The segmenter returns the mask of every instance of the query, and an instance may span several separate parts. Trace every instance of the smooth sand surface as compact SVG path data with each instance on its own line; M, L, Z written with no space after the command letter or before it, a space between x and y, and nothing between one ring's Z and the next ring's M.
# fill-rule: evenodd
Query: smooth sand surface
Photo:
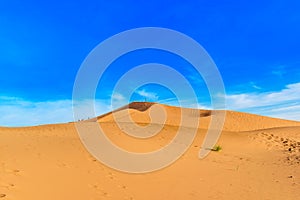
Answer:
M237 199L288 200L300 199L300 122L296 122L231 111L227 111L226 120L222 134L217 144L222 145L222 150L218 152L211 152L206 158L199 160L198 154L212 115L218 115L218 111L183 109L174 107L159 105L158 110L152 109L154 104L146 103L134 103L115 112L104 115L90 121L98 121L108 137L118 146L132 152L147 152L157 150L168 144L175 135L179 125L181 113L193 119L200 112L201 117L200 124L195 140L186 153L177 161L170 166L161 170L144 174L132 174L120 172L112 169L99 162L89 154L79 139L74 123L20 128L0 128L0 200L64 200L133 199L139 200L168 199L178 200L189 199L224 199L233 200ZM130 118L142 126L146 126L150 121L150 113L157 124L161 119L161 107L167 117L165 125L157 135L147 139L139 139L131 137L122 132L122 128L134 130L136 126L130 122ZM147 127L149 132L160 124ZM190 127L188 122L180 125ZM116 120L123 126L119 127L115 122Z

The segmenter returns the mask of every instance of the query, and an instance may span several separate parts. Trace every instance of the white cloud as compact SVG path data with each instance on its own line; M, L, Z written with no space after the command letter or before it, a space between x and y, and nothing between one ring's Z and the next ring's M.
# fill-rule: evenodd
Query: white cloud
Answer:
M74 121L73 113L72 100L68 99L64 100L37 102L26 100L16 97L0 96L0 126L21 126L36 125L54 123L60 123ZM226 95L227 105L227 109L242 111L269 116L300 121L300 83L293 84L290 84L280 91L257 93L232 94ZM104 101L99 99L94 101L90 100L75 102L75 106L80 112L76 119L85 119L99 115L108 112L112 110L111 104L108 100ZM193 104L187 99L181 101L183 107L188 107L209 109L209 104ZM158 95L152 92L148 92L144 90L140 90L136 92L142 96L155 101L158 99ZM170 98L162 100L158 102L170 105L178 106L178 101L174 98ZM125 99L122 95L117 93L112 98L118 102L122 106L126 104ZM92 105L95 105L95 111L88 108Z
M226 96L227 104L227 109L233 110L237 110L255 113L269 116L288 119L295 120L300 120L300 83L293 84L289 84L283 89L279 91L272 92L254 93L234 94Z
M115 110L129 103L129 102L128 98L127 98L120 93L116 92L114 92L111 97L111 102L109 108L110 112L111 110Z
M1 96L0 99L1 102L0 107L0 126L24 126L45 124L58 123L62 123L67 122L74 121L73 113L72 100L62 100L39 102L35 102L18 98ZM89 106L93 105L93 101L82 101L74 104L80 111L78 118L82 119L86 119L90 117L95 117L94 111L92 114L87 112ZM110 106L97 99L95 102L95 111L96 115L99 115L109 111Z
M117 101L121 101L125 100L125 98L122 94L118 93L114 93L112 96L112 99Z
M190 99L186 99L178 101L177 98L174 97L174 98L163 99L163 100L158 101L158 103L165 104L173 106L179 106L187 108L205 109L207 109L208 110L213 108L207 104L201 103L194 101L193 101Z
M273 75L280 77L278 78L283 78L283 77L286 73L285 66L283 65L279 65L281 66L278 66L274 69L271 71Z
M262 88L257 85L253 82L250 82L250 85L255 89L261 90Z
M152 92L148 92L144 89L142 90L138 90L134 92L141 96L147 99L145 100L147 101L152 100L154 101L158 99L158 95L156 93Z

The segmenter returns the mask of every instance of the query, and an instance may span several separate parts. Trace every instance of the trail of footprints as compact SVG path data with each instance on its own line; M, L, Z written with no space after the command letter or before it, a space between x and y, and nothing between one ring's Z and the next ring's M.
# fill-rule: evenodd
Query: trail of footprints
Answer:
M99 163L99 161L92 156L90 155L87 156L88 160L92 161L90 162L95 162L95 164L98 164L102 171L104 171L106 175L105 176L106 181L114 183L112 184L116 186L117 186L118 189L123 190L124 194L124 200L133 200L135 199L130 193L128 190L128 187L120 182L117 177L115 173L108 168L100 165L103 165ZM106 184L104 182L100 183L101 182L95 182L97 183L91 184L88 186L92 188L101 196L101 199L106 198L104 199L109 198L109 199L113 197L113 194L112 194L105 189L106 188L102 186ZM92 171L91 172L92 174Z
M124 200L134 200L134 199L131 195L130 196L128 191L125 190L127 190L127 186L125 185L119 184L119 180L118 182L117 178L113 172L108 172L110 171L105 170L107 173L106 178L110 179L110 181L112 181L114 185L116 185L120 190L124 190L124 192L126 195L125 197L124 195ZM112 198L112 194L105 190L105 188L103 186L104 183L94 183L89 186L96 190L96 192L102 196L102 198Z
M287 157L286 158L286 162L289 164L300 164L300 141L288 138L280 137L277 135L276 135L269 133L262 132L257 134L257 135L268 147L269 148L276 147L283 150Z
M288 153L287 162L293 164L300 164L300 143L299 141L291 140L287 139L287 140L282 141L284 145L285 149L287 152Z
M0 178L0 199L6 199L8 197L8 193L9 191L14 189L15 188L15 184L13 183L8 183L2 182L1 177ZM8 169L5 163L1 163L0 171L0 175L3 174L17 176L19 176L20 170L14 169Z

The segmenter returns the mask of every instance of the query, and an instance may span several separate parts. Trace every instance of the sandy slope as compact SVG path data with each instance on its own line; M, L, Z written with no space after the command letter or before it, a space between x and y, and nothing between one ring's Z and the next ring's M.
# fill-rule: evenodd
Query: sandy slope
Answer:
M200 148L212 115L217 115L219 112L201 111L201 122L195 140L187 152L174 164L162 170L146 174L128 174L110 169L93 158L85 149L80 141L73 123L22 128L0 128L0 199L32 200L37 199L49 200L58 199L76 199L80 200L87 199L189 199L273 199L300 199L300 123L229 111L226 115L224 130L218 143L224 148L219 152L212 152L203 160L198 160L198 153ZM166 124L158 135L146 140L136 139L124 134L114 121L111 113L98 118L98 120L110 139L119 146L127 150L137 152L144 152L156 150L169 143L177 132L181 112L192 119L197 111L189 109L182 111L177 107L163 106L167 117ZM128 121L128 115L141 125L145 126L150 120L149 114L153 104L136 103L115 112L115 118L125 127L134 129L133 124ZM161 121L161 115L160 108L152 110L151 114ZM182 125L189 127L188 123Z

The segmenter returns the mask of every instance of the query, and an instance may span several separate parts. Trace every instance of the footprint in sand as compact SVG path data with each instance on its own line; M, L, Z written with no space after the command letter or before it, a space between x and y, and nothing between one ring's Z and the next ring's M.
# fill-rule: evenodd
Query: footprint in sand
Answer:
M300 142L293 140L291 140L285 139L282 143L284 147L285 152L289 155L286 157L289 164L300 164L300 153L299 155L300 149Z
M134 200L134 198L132 197L125 197L125 200Z
M16 169L5 169L5 172L11 174L16 175L14 176L19 176L20 174L20 170Z
M101 196L105 197L109 197L110 196L108 192L103 189L99 184L93 184L95 185L91 185L89 186L96 190L97 193L101 194Z
M107 176L108 177L113 180L114 178L115 180L115 177L113 173L111 172L109 172Z
M66 163L60 162L58 162L57 165L59 168L68 168L69 167Z
M8 190L11 190L15 185L11 183L7 184L4 184L0 183L0 188L4 188Z
M87 154L87 159L92 162L97 162L98 160L96 158L89 154L88 156Z
M271 140L274 138L272 136L267 136L269 137L266 139Z

